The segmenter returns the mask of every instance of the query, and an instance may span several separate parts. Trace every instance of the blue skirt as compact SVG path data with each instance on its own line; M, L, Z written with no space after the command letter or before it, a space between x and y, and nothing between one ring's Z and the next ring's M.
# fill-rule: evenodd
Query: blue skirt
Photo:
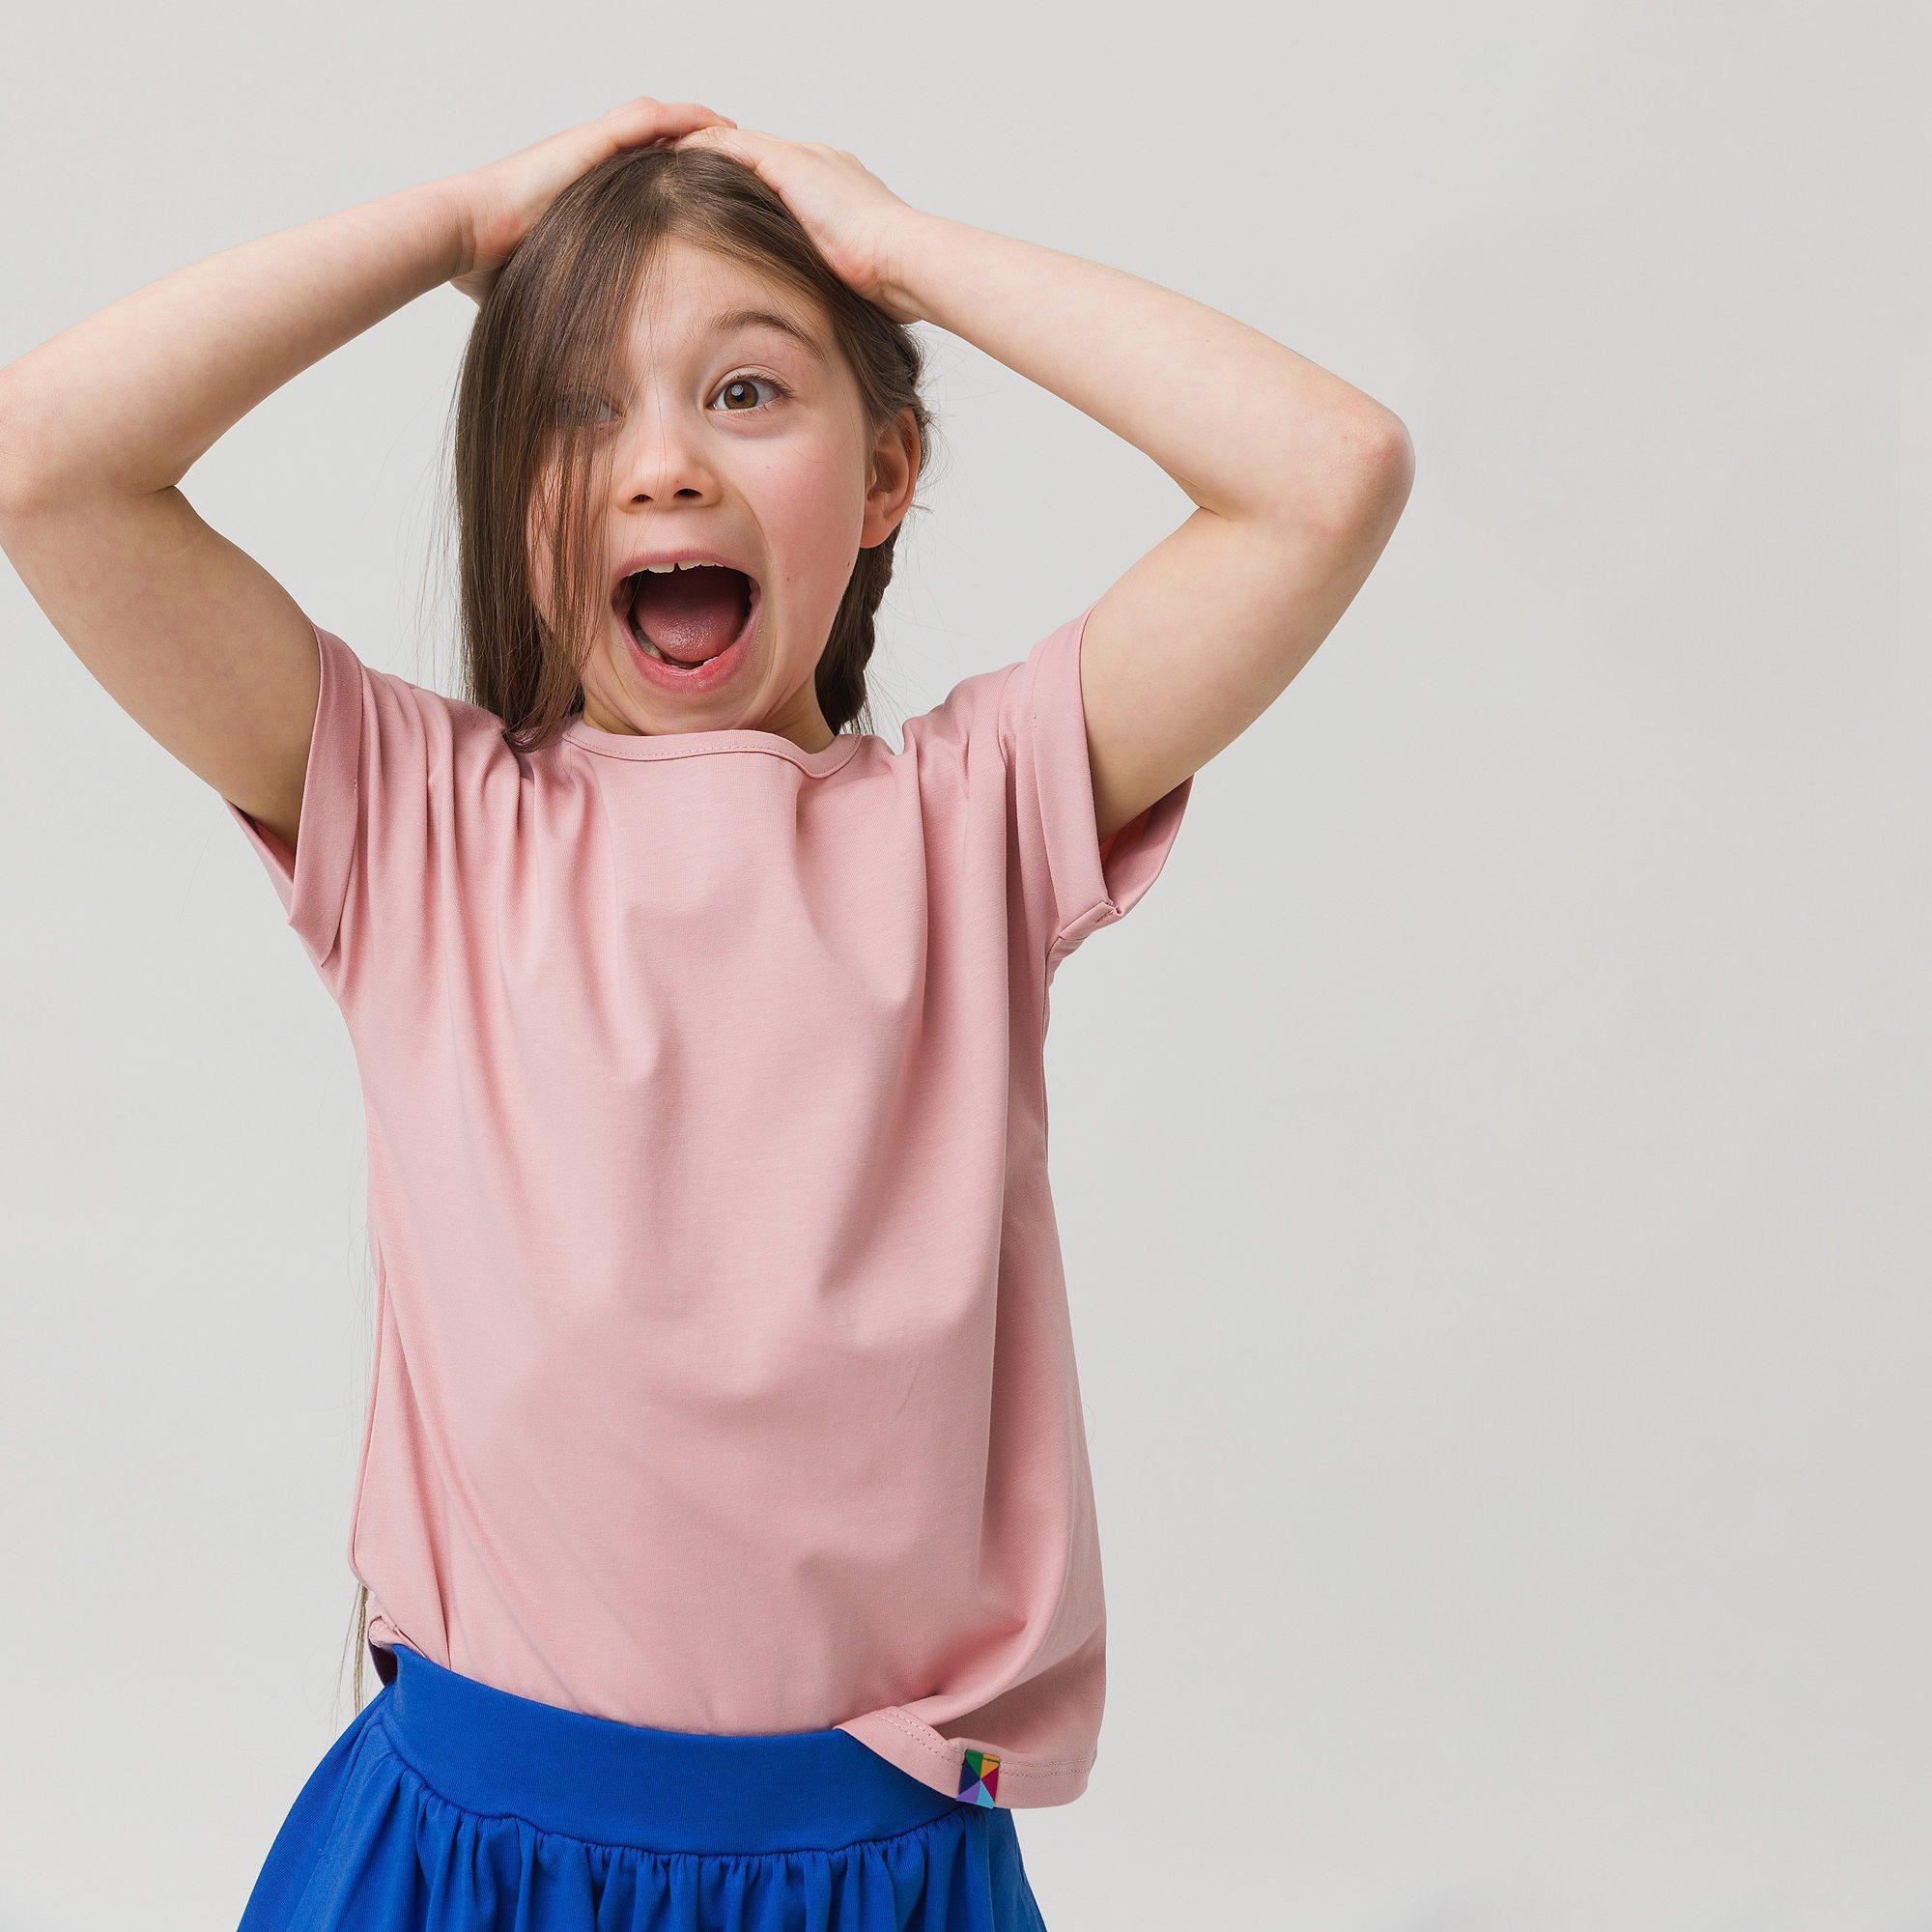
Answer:
M527 1699L461 1675L399 1644L383 1687L353 1719L304 1784L274 1839L238 1932L1045 1932L1020 1857L1011 1810L966 1802L925 1785L838 1729L751 1735L715 1735L638 1727Z

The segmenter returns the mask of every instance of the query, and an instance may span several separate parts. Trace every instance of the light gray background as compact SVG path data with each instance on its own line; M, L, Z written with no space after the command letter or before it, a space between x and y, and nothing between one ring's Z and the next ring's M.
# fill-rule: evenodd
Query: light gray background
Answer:
M1927 332L1922 150L1906 139L1907 9L1581 4L1107 10L1026 7L58 8L10 39L0 359L190 258L492 157L639 93L704 99L747 125L852 148L911 203L1126 267L1244 318L1387 401L1412 428L1419 479L1393 547L1336 633L1271 712L1203 772L1170 864L1143 904L1063 969L1050 1041L1055 1166L1110 1585L1110 1710L1089 1794L1017 1822L1051 1928L1280 1926L1385 1932L1784 1932L1932 1927L1927 1136ZM343 1027L215 796L147 739L86 674L9 571L0 581L10 716L4 767L5 1269L0 1928L231 1925L294 1793L351 1713L336 1673L354 1591L343 1549L369 1354L360 1101ZM438 440L470 305L439 290L269 399L189 474L195 505L372 662L448 689ZM889 600L874 693L889 736L964 675L1012 659L1107 585L1188 509L1150 460L955 338L935 335L946 462Z

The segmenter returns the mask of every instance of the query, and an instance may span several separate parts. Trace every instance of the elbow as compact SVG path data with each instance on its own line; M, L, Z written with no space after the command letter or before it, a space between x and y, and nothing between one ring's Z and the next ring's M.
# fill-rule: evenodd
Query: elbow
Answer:
M43 483L37 478L32 461L32 438L24 414L0 386L0 516L14 517L27 516L47 494Z
M1346 468L1349 482L1341 494L1348 507L1347 521L1350 527L1374 526L1389 529L1400 517L1411 492L1414 475L1414 446L1406 423L1394 412L1378 407L1350 431Z
M1397 494L1406 498L1412 485L1414 474L1414 444L1406 423L1392 412L1385 412L1385 423L1378 445L1380 460L1397 483Z
M40 517L51 508L66 507L79 494L94 494L84 486L77 486L71 465L62 468L61 406L56 398L16 373L18 364L0 368L0 517L16 522Z
M1374 404L1353 409L1327 425L1313 444L1305 438L1297 448L1293 476L1285 481L1267 520L1303 546L1312 539L1339 549L1351 549L1373 532L1385 539L1405 508L1414 480L1414 448L1406 423L1392 412Z

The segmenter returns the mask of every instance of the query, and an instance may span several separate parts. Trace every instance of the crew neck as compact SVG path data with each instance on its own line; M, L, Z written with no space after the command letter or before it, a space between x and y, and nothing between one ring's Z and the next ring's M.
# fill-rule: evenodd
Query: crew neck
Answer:
M706 729L658 733L625 733L596 727L576 712L565 722L560 736L598 755L636 759L671 758L716 753L759 753L781 758L812 776L827 776L848 762L868 733L839 732L827 745L814 751L803 748L781 734L752 727Z

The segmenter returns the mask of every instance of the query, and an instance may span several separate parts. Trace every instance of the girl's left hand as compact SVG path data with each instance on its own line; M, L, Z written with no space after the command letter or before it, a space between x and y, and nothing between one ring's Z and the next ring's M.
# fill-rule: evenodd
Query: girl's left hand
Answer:
M893 282L896 238L922 216L848 153L821 143L790 141L757 129L713 125L690 130L668 145L677 149L704 147L731 156L750 167L781 195L826 262L846 285L901 324L921 320L905 290Z

